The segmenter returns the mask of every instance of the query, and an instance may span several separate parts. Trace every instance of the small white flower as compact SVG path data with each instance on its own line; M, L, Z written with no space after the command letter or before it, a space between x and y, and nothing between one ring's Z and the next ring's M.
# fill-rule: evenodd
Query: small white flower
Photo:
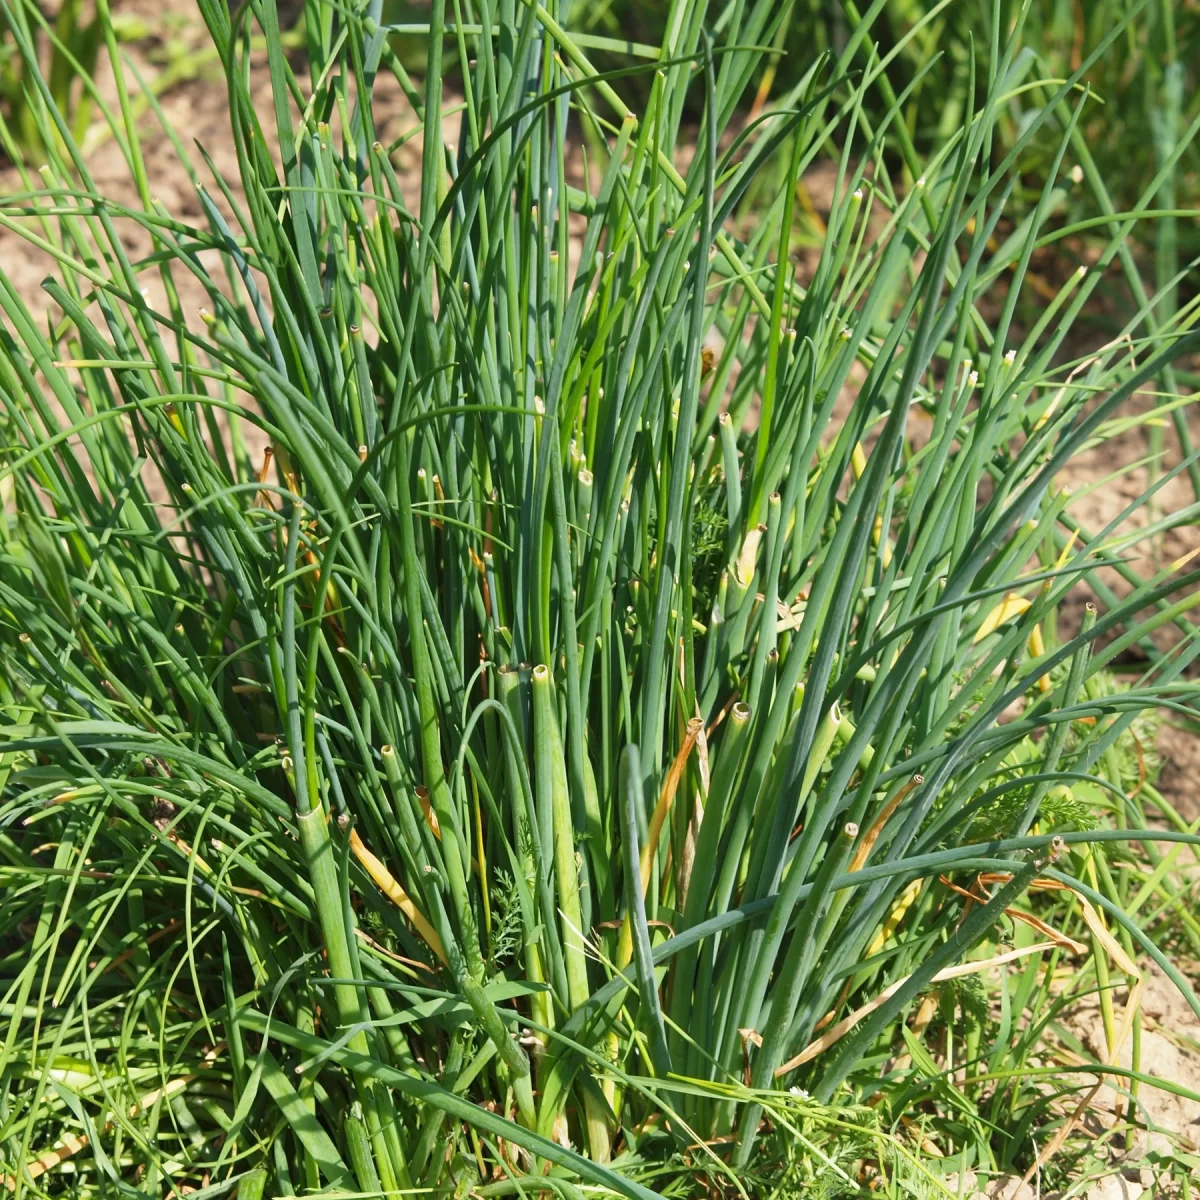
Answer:
M808 1091L797 1086L793 1086L788 1089L790 1094L804 1100L811 1099L810 1094Z
M1015 349L1011 349L1004 355L1005 362L1010 365L1016 362L1016 353Z
M1069 175L1070 180L1077 184L1083 181L1084 175L1082 167L1077 164L1070 170Z

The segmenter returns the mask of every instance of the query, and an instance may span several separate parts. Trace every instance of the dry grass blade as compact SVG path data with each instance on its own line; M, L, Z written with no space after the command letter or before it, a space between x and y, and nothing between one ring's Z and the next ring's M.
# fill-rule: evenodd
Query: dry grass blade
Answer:
M864 1019L885 1004L911 978L907 976L896 981L869 1001L844 1018L807 1046L796 1056L775 1069L776 1078L782 1076L817 1057L835 1044ZM932 976L931 983L938 983L979 973L991 968L1034 954L1054 949L1059 943L1055 941L1048 941L1014 949L988 958L943 969Z
M440 937L384 864L367 848L356 830L352 828L349 833L350 849L378 887L409 919L430 948L442 963L446 963L446 955Z

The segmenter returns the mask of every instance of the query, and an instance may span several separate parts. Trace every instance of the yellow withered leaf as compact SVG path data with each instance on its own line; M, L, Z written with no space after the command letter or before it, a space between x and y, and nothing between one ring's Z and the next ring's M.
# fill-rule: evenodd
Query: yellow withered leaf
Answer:
M865 957L869 958L880 951L893 934L920 893L923 883L922 878L912 881L901 893L883 925L878 931L869 948Z
M1034 626L1028 640L1028 647L1031 657L1038 658L1045 654L1045 644L1040 622ZM1042 675L1038 680L1038 687L1043 694L1051 690L1051 681L1049 675Z
M1031 606L1031 602L1015 593L1010 593L989 612L972 640L972 644L977 644L1007 621L1026 612Z
M357 859L383 893L405 914L434 953L443 963L447 962L441 939L425 917L416 907L406 893L387 868L364 844L354 828L350 829L350 846Z

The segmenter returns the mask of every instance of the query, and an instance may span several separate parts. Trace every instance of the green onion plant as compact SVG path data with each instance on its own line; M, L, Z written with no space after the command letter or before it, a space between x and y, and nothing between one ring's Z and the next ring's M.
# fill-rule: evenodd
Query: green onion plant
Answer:
M1136 916L1178 905L1168 845L1200 840L1160 795L1129 780L1132 728L1148 709L1193 712L1195 563L1138 576L1129 551L1197 515L1196 504L1129 528L1145 496L1103 529L1080 527L1061 473L1132 420L1167 420L1191 402L1162 381L1196 342L1197 305L1153 282L1120 337L1098 348L1072 336L1091 299L1125 268L1125 241L1161 185L1093 225L1096 258L1062 281L1033 324L1013 318L1035 252L1054 241L1051 189L1017 222L1005 210L1028 147L1056 138L1051 180L1071 172L1084 73L1119 40L1119 25L1031 111L1003 154L995 137L1024 81L1021 9L969 67L982 101L923 155L908 187L895 155L904 91L871 119L887 66L872 47L873 3L836 54L815 55L751 123L740 118L786 13L770 0L673 0L662 45L600 73L565 1L431 0L423 80L405 71L377 0L305 4L303 56L284 54L276 0L198 1L226 77L236 180L171 129L203 217L186 221L156 200L120 50L105 37L118 99L99 108L127 162L136 203L100 195L18 13L1 9L28 69L47 161L0 204L0 224L45 255L42 310L0 276L0 1171L11 1194L476 1194L761 1194L782 1135L817 1163L840 1107L857 1114L934 1061L905 1019L960 966L1015 948L1025 956L1000 1029L983 1024L953 1062L974 1077L967 1141L979 1169L1029 1161L1018 1092L996 1084L1037 1049L1009 1037L1046 977L1012 911L1050 911L1080 938L1086 912L1168 969L1199 1016L1200 1001ZM795 183L831 143L840 147L828 234L815 270L794 267ZM421 136L419 182L398 173L401 131L376 128L372 95L401 88ZM731 219L768 163L781 181L752 222ZM250 90L250 40L262 38L270 97ZM1140 890L1109 859L1168 863ZM1097 601L1081 625L1059 619L1080 588ZM1124 981L1095 936L1097 987ZM1137 653L1146 667L1129 685L1100 684ZM1189 449L1150 485L1196 468ZM1163 156L1169 173L1195 130Z

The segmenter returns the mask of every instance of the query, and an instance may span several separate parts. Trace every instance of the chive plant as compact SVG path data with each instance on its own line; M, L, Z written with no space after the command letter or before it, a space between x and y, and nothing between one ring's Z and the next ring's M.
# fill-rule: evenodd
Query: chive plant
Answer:
M863 116L887 66L871 49L872 4L838 57L820 56L749 126L737 116L783 18L771 0L674 1L661 48L573 36L566 4L433 0L423 85L396 58L379 4L305 4L303 65L284 55L275 0L199 6L226 73L236 181L173 132L203 218L188 223L155 200L129 104L134 85L110 36L117 105L103 106L141 201L123 205L98 193L22 23L3 8L28 73L48 161L0 210L0 223L46 255L44 321L1 275L3 450L0 1039L0 1159L13 1194L161 1188L248 1197L329 1188L379 1196L418 1188L577 1195L580 1183L629 1197L742 1187L795 1088L818 1106L871 1097L909 1007L954 965L986 953L1030 887L1057 880L1063 919L1078 922L1080 895L1194 993L1131 915L1105 858L1113 848L1198 839L1159 797L1169 827L1147 831L1147 797L1119 769L1132 722L1148 707L1190 709L1197 571L1184 565L1141 579L1124 560L1133 543L1196 519L1196 505L1139 527L1080 528L1058 476L1075 455L1125 428L1124 402L1149 391L1156 421L1187 403L1159 389L1170 363L1194 345L1195 302L1160 318L1152 294L1115 343L1085 350L1072 331L1159 186L1096 224L1099 258L1065 279L1031 328L1013 320L1033 252L1055 239L1053 188L1015 225L1004 214L1024 146L1055 135L1062 174L1091 59L1058 85L1002 159L992 137L1012 98L1023 16L988 48L979 110L941 141L907 190L891 182L898 95L881 122ZM825 248L811 273L793 269L794 183L834 139L841 148ZM371 101L384 79L404 90L423 135L419 195L406 192ZM1106 666L1149 646L1149 668L1131 687L1099 687ZM1058 606L1082 584L1101 602L1079 629L1059 628ZM786 181L762 211L744 212L746 189L767 163ZM250 38L265 38L270 104L248 90ZM983 871L1000 881L968 903L949 884ZM633 76L650 82L641 112L621 100ZM599 74L594 52L623 55L627 65ZM151 252L130 258L129 229L145 231ZM1005 1065L1001 1041L974 1057Z

